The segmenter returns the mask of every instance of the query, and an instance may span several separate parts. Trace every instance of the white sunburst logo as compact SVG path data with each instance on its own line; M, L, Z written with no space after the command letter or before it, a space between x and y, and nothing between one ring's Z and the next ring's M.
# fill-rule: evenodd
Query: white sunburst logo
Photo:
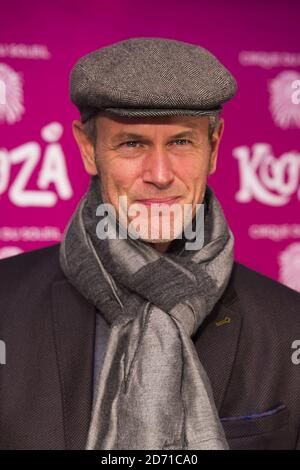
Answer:
M0 248L0 260L3 259L17 255L23 252L24 251L20 248L15 246L8 246Z
M14 124L15 122L20 121L25 110L23 103L24 99L23 94L23 81L21 75L15 71L9 66L3 63L0 63L0 123Z
M278 257L279 265L279 281L291 288L295 290L300 292L300 243L296 242L291 244L284 250L280 253Z
M294 82L300 79L300 74L296 71L282 71L277 77L270 81L269 87L270 97L270 103L269 107L275 124L283 129L294 127L300 127L300 106L295 105L292 99L293 91L294 93L293 84Z

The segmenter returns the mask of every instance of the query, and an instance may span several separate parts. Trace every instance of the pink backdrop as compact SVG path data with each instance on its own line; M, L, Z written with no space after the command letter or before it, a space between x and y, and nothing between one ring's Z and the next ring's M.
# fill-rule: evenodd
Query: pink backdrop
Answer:
M238 2L230 1L169 0L148 2L117 0L111 2L87 0L83 1L14 2L2 2L0 21L0 257L45 246L59 241L63 230L80 197L87 189L88 177L84 172L78 151L71 133L71 120L78 117L76 108L70 103L68 87L70 70L77 59L90 51L123 39L140 36L173 38L204 46L217 56L237 79L239 88L236 98L226 106L224 113L225 131L221 145L217 172L209 181L221 201L235 237L235 255L237 260L300 291L300 226L299 215L300 189L299 185L300 173L299 135L300 119L300 42L299 29L300 3L291 0Z

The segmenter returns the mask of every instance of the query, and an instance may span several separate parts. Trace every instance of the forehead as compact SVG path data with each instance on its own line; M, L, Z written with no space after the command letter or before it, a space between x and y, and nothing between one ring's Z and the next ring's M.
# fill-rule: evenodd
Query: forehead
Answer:
M191 130L201 132L207 131L208 123L209 119L208 116L174 116L140 117L132 117L112 116L104 113L97 116L97 127L106 133L112 135L121 131L131 133L137 132L141 133L150 132L154 130L160 129L168 131L180 131Z

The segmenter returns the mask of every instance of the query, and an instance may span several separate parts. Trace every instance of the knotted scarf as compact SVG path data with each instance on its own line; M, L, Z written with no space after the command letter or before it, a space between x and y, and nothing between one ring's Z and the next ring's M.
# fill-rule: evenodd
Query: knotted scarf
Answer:
M100 178L93 176L87 193L80 202L67 227L61 244L60 261L63 270L69 280L82 295L98 309L110 326L110 334L103 365L97 384L97 392L92 413L86 449L126 450L191 449L227 449L228 445L217 412L209 380L197 354L192 338L223 293L229 280L233 264L233 236L229 228L220 205L211 188L207 185L205 197L204 240L202 248L197 250L187 250L185 234L173 241L170 249L162 253L140 238L99 239L96 232L97 223L101 220L96 214L97 207L103 203Z

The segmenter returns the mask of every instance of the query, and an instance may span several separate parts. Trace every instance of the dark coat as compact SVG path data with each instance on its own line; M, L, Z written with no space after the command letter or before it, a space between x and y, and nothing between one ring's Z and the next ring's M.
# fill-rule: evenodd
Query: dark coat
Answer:
M22 254L0 262L0 339L6 343L6 364L0 366L0 449L84 449L91 415L96 311L93 305L87 302L66 279L59 265L59 244L51 247ZM291 449L300 448L299 432L300 420L300 365L294 365L291 359L293 340L300 340L300 294L240 264L235 263L231 278L224 295L193 338L196 349L210 379L216 403L231 449Z

